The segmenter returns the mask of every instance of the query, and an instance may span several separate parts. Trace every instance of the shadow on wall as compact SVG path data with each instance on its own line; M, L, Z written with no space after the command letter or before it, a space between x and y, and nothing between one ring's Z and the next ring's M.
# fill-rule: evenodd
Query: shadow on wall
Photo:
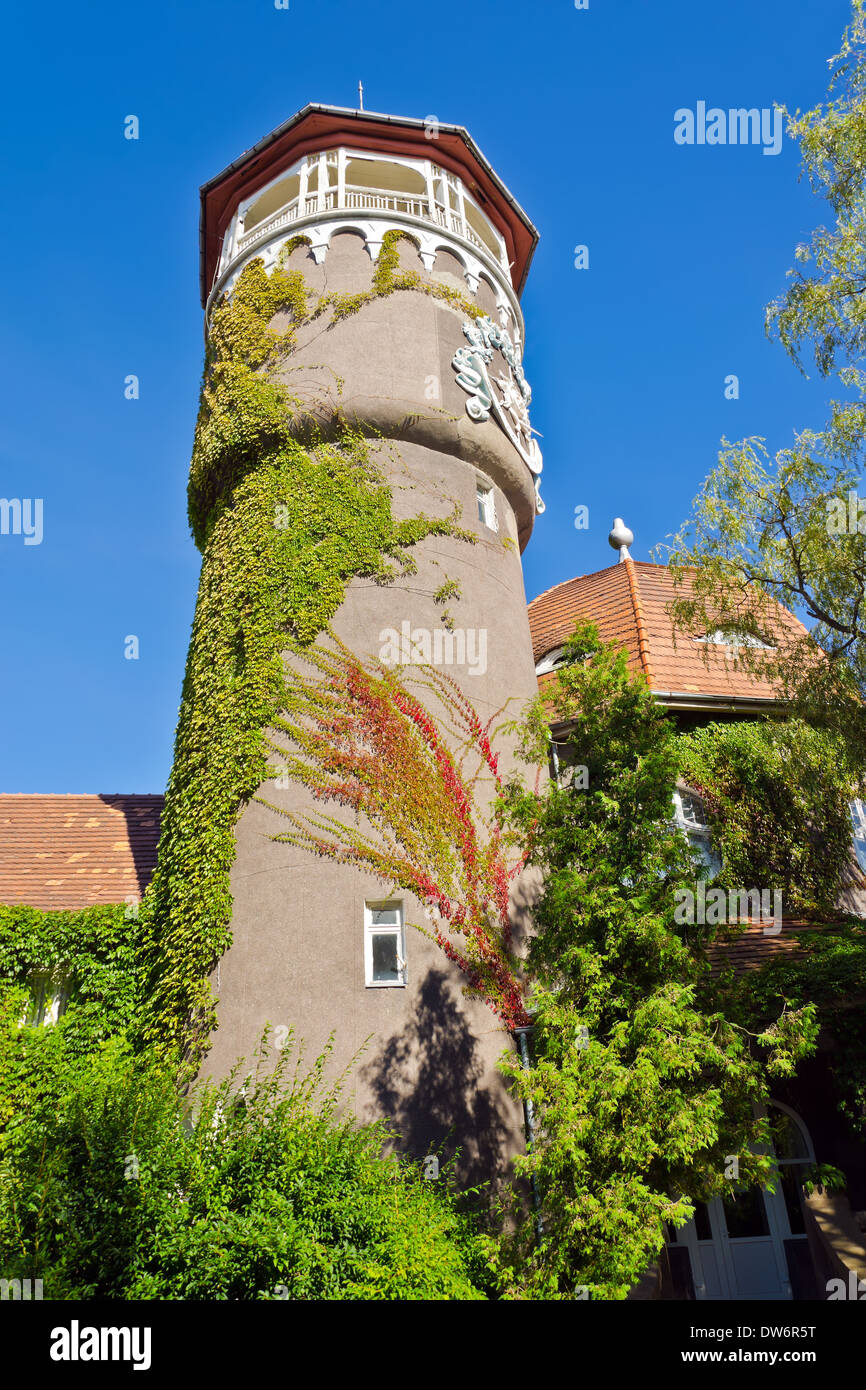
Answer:
M483 1086L484 1071L477 1046L455 992L444 971L431 968L423 982L413 1014L402 1033L386 1043L379 1056L367 1064L362 1074L375 1096L377 1113L387 1116L397 1133L396 1147L418 1160L435 1153L442 1165L461 1150L457 1171L461 1184L496 1183L510 1158L511 1115L504 1080L496 1076Z

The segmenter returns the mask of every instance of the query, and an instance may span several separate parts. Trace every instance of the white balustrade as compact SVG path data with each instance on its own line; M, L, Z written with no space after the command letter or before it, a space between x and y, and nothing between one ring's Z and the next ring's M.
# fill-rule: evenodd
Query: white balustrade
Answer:
M282 227L321 211L361 210L384 211L412 216L436 224L462 237L483 253L499 261L501 267L506 265L504 254L497 256L472 228L465 217L434 202L432 209L428 198L381 189L346 186L341 204L339 188L330 188L325 192L321 209L317 195L307 194L294 200L236 238L235 249L226 259L226 263L261 240L265 240Z

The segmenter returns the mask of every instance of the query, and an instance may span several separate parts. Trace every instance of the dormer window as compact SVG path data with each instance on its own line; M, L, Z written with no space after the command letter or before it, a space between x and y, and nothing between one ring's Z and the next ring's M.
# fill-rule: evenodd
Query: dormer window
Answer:
M739 647L746 647L770 650L774 648L774 644L766 641L756 635L742 632L729 628L718 628L710 632L694 638L695 642L729 647L735 649Z
M553 649L547 653L536 663L535 672L537 676L551 672L565 665L564 648L560 646Z

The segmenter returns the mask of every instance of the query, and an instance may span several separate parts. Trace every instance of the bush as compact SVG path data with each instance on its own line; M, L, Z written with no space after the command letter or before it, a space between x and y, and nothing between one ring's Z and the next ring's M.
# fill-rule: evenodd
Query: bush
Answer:
M291 1047L283 1051L274 1072L265 1072L263 1045L255 1072L239 1085L238 1072L220 1085L202 1081L184 1099L165 1063L148 1056L134 1057L121 1042L112 1042L81 1064L60 1095L35 1105L9 1135L0 1174L0 1265L6 1277L41 1278L48 1299L266 1300L271 1299L484 1299L485 1271L481 1247L446 1180L425 1181L418 1166L381 1155L386 1133L382 1125L362 1126L336 1115L339 1092L322 1088L323 1056L306 1075Z

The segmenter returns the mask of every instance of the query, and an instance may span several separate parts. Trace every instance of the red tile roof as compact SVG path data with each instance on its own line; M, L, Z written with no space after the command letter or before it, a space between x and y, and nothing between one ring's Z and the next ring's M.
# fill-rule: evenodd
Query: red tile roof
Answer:
M51 795L0 794L0 903L7 905L26 904L43 909L76 909L140 898L155 868L163 795Z
M619 641L627 650L629 668L643 671L653 691L732 699L745 698L773 700L778 692L757 674L737 669L729 650L722 646L700 643L682 629L675 632L667 607L675 597L688 595L689 579L678 592L668 567L628 559L598 572L568 580L539 595L529 605L529 619L535 659L564 644L579 620L594 620L604 641ZM801 623L781 605L776 606L776 617L764 625L774 641L805 634ZM540 677L542 689L551 677Z
M765 923L750 921L744 928L742 934L730 940L717 942L707 947L707 955L714 975L732 967L738 976L762 967L771 959L779 955L790 955L800 950L803 935L832 928L813 923L782 919L781 931L776 934L765 934Z

